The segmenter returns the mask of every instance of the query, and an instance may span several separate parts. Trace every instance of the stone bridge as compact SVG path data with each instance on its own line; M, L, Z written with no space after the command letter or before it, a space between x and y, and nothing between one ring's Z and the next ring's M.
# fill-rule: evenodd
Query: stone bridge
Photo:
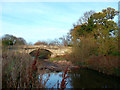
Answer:
M15 46L14 49L15 50L19 51L21 53L25 52L23 53L29 53L33 51L39 49L37 48L49 50L51 52L52 52L51 58L52 57L64 55L67 53L71 53L72 52L72 48L70 47L59 46L47 45L18 45L20 46Z

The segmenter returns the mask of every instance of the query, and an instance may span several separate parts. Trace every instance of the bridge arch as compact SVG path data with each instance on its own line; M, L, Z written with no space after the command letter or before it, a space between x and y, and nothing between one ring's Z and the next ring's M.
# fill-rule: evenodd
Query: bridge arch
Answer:
M53 53L49 50L47 49L40 49L39 52L39 59L46 59L50 58ZM35 57L38 50L34 50L29 53L32 57Z

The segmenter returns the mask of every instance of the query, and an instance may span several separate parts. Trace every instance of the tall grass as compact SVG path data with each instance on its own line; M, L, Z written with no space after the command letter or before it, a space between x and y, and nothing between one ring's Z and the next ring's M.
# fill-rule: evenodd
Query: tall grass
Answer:
M31 67L33 59L32 61L32 59L28 54L22 53L22 54L20 53L8 51L4 52L2 54L3 61L2 62L2 87L4 88L8 87L6 88L15 88L22 87L26 87L26 86L28 82L28 78L29 68Z
M47 86L45 86L47 82L49 79L50 75L48 75L47 80L43 80L43 77L44 73L41 73L39 69L39 65L42 63L38 63L37 60L39 56L39 48L36 54L36 56L34 60L33 59L29 54L24 53L20 53L11 51L7 51L7 50L2 53L2 59L3 57L2 66L2 88L44 88ZM65 79L69 76L65 76L67 73L68 69L66 69L64 73L64 76L62 82L58 85L60 85L62 86L58 88L65 88L67 84L64 82L66 82ZM40 80L39 78L40 76Z

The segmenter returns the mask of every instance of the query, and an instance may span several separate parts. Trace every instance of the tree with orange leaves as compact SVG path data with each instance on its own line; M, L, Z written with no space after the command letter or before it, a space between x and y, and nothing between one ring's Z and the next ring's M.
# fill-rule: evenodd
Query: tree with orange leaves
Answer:
M119 12L114 9L115 8L108 7L107 9L103 9L102 12L94 13L89 16L86 23L83 23L79 25L74 25L74 27L71 31L71 34L73 38L73 41L77 41L75 40L80 39L81 41L82 37L87 38L89 37L90 38L96 39L95 40L98 45L99 49L99 51L103 54L107 54L111 53L114 49L117 50L114 48L117 48L118 36L118 29L117 22L116 24L113 20L116 15L118 15Z

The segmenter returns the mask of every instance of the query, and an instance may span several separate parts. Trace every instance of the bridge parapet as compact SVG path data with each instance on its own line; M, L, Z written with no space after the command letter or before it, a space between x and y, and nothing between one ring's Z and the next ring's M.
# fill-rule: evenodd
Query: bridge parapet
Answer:
M63 55L65 55L67 53L71 53L72 51L72 47L65 47L61 46L63 47L49 45L21 45L14 47L18 49L17 50L21 53L25 52L23 53L29 53L33 51L39 49L37 48L44 49L48 50L53 53L51 56L52 57Z

